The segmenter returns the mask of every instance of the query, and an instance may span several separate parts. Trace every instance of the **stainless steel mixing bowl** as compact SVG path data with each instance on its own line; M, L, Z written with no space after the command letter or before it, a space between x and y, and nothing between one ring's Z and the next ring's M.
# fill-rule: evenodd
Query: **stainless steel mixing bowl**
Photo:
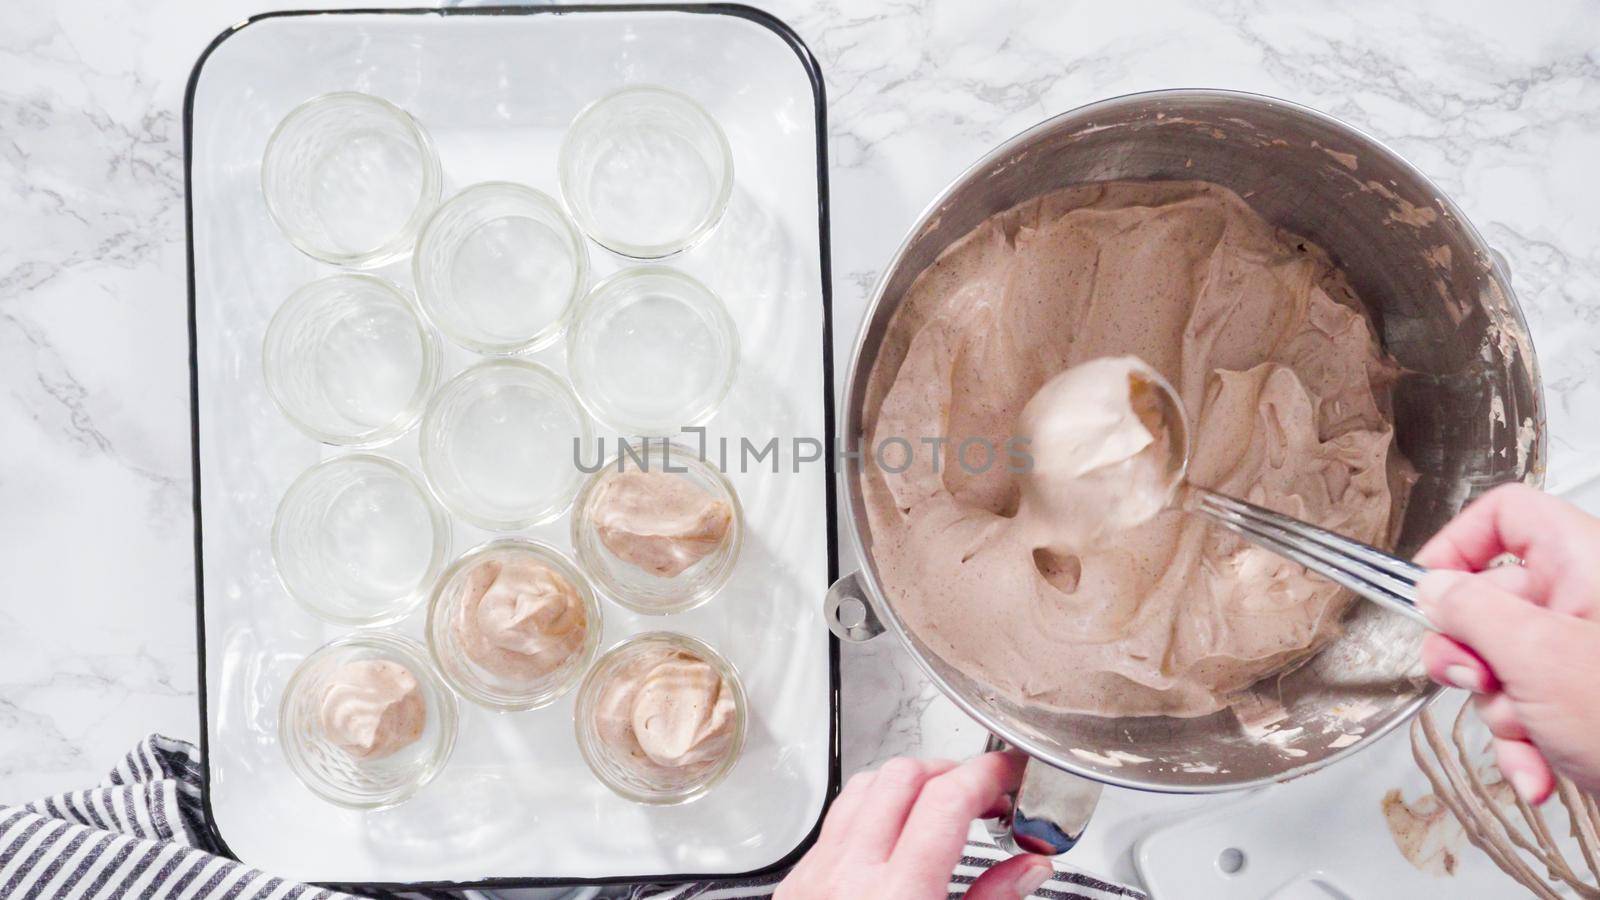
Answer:
M1374 139L1326 115L1279 99L1222 90L1173 90L1132 95L1099 102L1052 118L1002 144L957 178L920 217L876 285L849 369L844 430L848 451L864 450L868 376L875 364L900 365L884 334L912 282L945 248L991 215L1066 185L1118 179L1200 179L1227 186L1245 198L1266 220L1317 243L1341 265L1369 310L1385 348L1405 368L1394 390L1397 447L1419 472L1394 548L1409 555L1474 496L1502 481L1542 482L1545 453L1543 397L1532 346L1501 258L1490 249L1453 203L1415 169ZM860 640L886 629L900 639L943 692L994 734L1055 768L1121 787L1170 792L1209 792L1251 787L1304 774L1363 748L1419 710L1436 692L1419 668L1419 627L1370 603L1354 605L1344 636L1285 677L1264 680L1242 718L1230 709L1202 718L1109 718L1055 713L1014 703L945 663L908 630L885 596L872 560L873 539L864 510L861 462L844 470L848 527L864 568L836 583L826 603L830 625L844 639Z

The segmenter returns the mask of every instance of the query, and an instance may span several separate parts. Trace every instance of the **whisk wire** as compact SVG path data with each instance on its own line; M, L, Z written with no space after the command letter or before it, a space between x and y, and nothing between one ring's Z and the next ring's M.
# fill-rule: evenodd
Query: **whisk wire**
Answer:
M1328 531L1244 501L1196 488L1195 508L1207 514L1224 527L1317 573L1427 627L1432 627L1416 605L1416 581L1426 572L1421 566Z

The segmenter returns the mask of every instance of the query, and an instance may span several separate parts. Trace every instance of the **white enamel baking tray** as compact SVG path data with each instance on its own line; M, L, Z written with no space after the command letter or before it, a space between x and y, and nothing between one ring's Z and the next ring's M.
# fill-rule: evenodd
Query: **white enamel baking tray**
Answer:
M815 437L832 447L824 105L817 63L794 34L771 16L744 7L720 5L416 10L266 14L226 31L204 52L193 72L186 107L196 537L203 741L209 826L228 851L256 867L299 880L362 886L429 885L521 886L736 876L788 864L808 845L837 781L837 651L819 612L835 567L830 463L792 465L791 438ZM661 84L697 97L725 127L735 159L736 186L728 214L708 239L669 263L703 280L725 297L743 344L737 383L709 429L710 438L780 438L782 470L730 471L748 518L742 560L725 591L696 611L664 619L642 617L606 602L604 646L640 631L667 626L704 639L724 653L742 673L753 713L745 754L729 778L698 802L671 808L643 808L609 793L588 772L574 743L571 696L543 710L498 716L465 702L457 750L440 777L399 808L369 814L333 807L317 799L293 777L275 740L277 707L283 683L300 658L343 631L317 621L291 601L274 576L267 540L274 507L295 475L334 452L297 433L268 401L258 354L267 318L294 288L335 270L298 254L269 221L258 184L260 157L271 128L297 103L326 91L357 90L387 98L420 118L436 140L449 192L476 181L507 178L559 196L555 156L565 125L586 102L633 82ZM523 533L569 548L566 516ZM380 452L416 466L416 430ZM492 536L457 523L453 553ZM591 244L596 280L621 266L618 260ZM408 260L376 271L409 288ZM530 357L564 372L560 344ZM447 352L446 378L473 360L454 347ZM394 628L420 638L421 610Z

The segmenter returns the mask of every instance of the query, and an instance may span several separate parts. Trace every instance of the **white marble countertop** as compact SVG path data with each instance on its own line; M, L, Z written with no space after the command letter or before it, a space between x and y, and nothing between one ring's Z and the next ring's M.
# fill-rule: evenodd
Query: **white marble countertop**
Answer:
M182 94L194 58L214 35L271 0L21 0L0 5L0 484L0 803L90 784L143 733L196 737L181 115ZM987 148L1049 115L1107 96L1156 87L1199 86L1257 90L1322 108L1380 137L1433 178L1507 258L1539 352L1550 403L1550 488L1600 499L1600 308L1600 68L1600 10L1584 0L1522 4L1444 1L1322 4L1174 0L1152 3L975 2L970 0L776 0L763 4L796 28L824 66L829 100L837 360L846 360L866 297L883 264L927 199ZM982 732L930 687L902 651L885 641L844 651L844 763L850 771L897 754L966 755L981 745Z

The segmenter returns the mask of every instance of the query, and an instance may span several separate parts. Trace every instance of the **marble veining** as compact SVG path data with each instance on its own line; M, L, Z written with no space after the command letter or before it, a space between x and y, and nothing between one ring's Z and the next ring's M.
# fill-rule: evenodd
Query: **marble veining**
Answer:
M0 803L88 784L144 732L197 735L190 516L181 103L192 60L219 30L271 5L267 0L128 0L18 0L0 9L0 461ZM777 0L761 4L793 25L822 63L829 93L836 358L842 369L873 282L924 203L988 147L1053 113L1115 94L1164 87L1229 87L1283 96L1333 113L1381 138L1434 179L1506 257L1539 353L1550 404L1550 486L1599 509L1600 503L1600 245L1600 58L1593 47L1600 11L1582 0L1514 4L1444 1L1302 5L1249 0L1163 0L1146 5L1010 0ZM983 733L928 685L913 662L887 642L844 651L845 763L852 770L899 753L964 756L980 745Z

